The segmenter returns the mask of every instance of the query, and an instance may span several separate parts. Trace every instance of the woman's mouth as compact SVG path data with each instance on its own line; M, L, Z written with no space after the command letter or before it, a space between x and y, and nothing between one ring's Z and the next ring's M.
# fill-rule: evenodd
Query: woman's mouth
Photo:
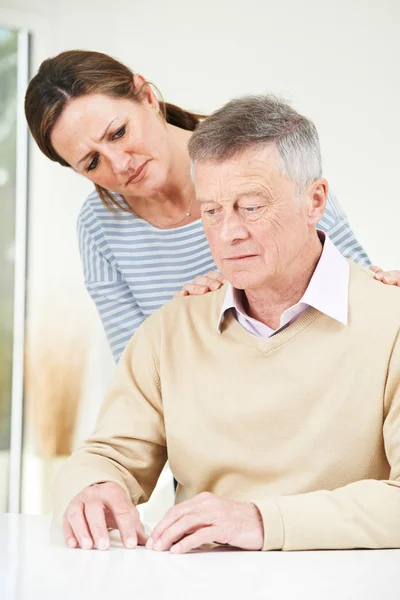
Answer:
M136 170L133 176L130 177L127 182L126 185L127 186L132 183L137 183L143 179L147 171L147 165L148 161L146 161L146 162L139 166Z

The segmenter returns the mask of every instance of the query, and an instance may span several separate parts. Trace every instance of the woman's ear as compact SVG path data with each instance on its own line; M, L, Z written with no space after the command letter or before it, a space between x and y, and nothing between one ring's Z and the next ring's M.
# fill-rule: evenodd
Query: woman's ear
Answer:
M133 79L134 89L136 93L139 93L142 102L150 105L152 109L159 110L159 102L153 90L151 85L142 75L138 74L134 74Z
M316 180L310 185L308 193L308 214L310 225L316 225L321 219L324 213L328 194L328 183L326 179L321 178Z

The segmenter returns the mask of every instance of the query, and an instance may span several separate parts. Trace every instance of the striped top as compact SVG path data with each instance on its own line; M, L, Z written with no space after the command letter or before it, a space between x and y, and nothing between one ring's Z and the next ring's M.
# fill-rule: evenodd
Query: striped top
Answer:
M97 307L115 360L119 359L129 340L144 320L169 300L186 283L191 281L198 275L216 269L200 220L178 228L166 230L159 229L133 214L123 212L111 213L102 203L95 190L86 200L79 214L78 223L79 246L82 260L86 287ZM329 194L325 214L317 227L326 233L344 256L366 266L370 265L369 258L354 236L345 214L334 196ZM118 201L123 202L122 198L118 196Z

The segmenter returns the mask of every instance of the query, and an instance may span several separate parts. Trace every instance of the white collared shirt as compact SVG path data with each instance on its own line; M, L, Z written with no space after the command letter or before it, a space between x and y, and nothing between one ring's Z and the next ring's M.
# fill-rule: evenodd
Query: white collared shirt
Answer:
M221 333L221 325L226 311L231 310L238 321L247 331L260 338L268 338L299 318L310 306L330 317L346 325L348 321L348 300L349 266L346 260L324 232L318 230L318 234L323 244L322 253L305 293L298 303L288 308L282 313L279 327L275 330L246 314L243 305L243 292L234 288L229 283L218 321L218 332Z

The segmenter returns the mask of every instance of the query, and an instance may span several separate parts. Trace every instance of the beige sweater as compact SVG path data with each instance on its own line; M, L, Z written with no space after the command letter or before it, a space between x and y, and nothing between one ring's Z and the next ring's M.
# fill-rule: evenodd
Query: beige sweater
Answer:
M110 480L123 485L135 504L148 500L167 457L178 484L177 503L206 490L225 497L256 503L261 513L265 532L264 549L298 550L303 549L400 547L400 290L373 280L370 274L350 262L349 319L348 327L310 308L295 323L266 341L250 335L229 313L218 335L217 320L226 289L200 297L186 297L174 300L146 320L130 342L118 366L115 381L105 401L93 435L64 465L53 487L53 504L59 520L70 500L87 485Z

